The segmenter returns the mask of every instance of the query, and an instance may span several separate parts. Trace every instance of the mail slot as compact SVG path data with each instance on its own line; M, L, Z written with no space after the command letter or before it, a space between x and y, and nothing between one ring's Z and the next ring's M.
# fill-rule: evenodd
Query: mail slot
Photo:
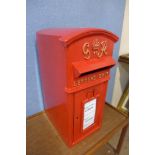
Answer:
M41 30L37 32L37 39L38 55L40 71L42 92L43 94L43 99L45 110L49 119L53 124L57 130L59 134L68 146L72 146L85 138L100 128L103 117L104 107L106 94L107 90L108 82L110 78L110 69L115 65L115 61L112 57L113 50L114 44L118 39L118 37L112 33L106 30L93 28L54 28L50 29Z

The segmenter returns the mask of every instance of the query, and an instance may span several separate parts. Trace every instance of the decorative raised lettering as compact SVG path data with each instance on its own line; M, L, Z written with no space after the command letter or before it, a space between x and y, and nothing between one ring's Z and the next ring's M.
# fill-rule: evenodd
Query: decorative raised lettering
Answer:
M107 50L107 42L106 41L102 41L101 44L101 48L102 54L105 53L103 54L107 55L106 48ZM99 56L101 55L98 56L101 57L103 55Z
M88 49L89 47L89 43L84 43L83 48L83 52L85 60L86 59L90 59L90 50Z
M101 41L101 42L97 40L99 39L95 39L92 44L92 50L93 54L97 56L99 58L100 58L104 55L102 54L107 55L107 41ZM90 59L91 55L90 48L89 50L90 44L88 43L89 42L83 44L83 50L84 58L86 59Z

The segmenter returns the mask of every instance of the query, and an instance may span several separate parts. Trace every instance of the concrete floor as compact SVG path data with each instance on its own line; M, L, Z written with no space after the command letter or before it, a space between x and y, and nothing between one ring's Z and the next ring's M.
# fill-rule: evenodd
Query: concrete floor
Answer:
M125 137L122 147L121 151L119 155L129 155L129 130L128 130L125 136ZM93 154L96 155L114 155L114 153L112 153L113 151L109 149L109 151L107 151L108 147L106 145L106 150L105 147L100 147L96 153ZM121 130L108 142L115 148L116 148L117 144L118 141L120 136Z

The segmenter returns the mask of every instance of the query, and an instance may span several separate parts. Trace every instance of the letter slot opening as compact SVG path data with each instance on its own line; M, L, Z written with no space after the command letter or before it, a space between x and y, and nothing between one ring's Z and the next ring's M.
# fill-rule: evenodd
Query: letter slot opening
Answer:
M82 77L83 76L95 73L95 72L102 71L109 68L113 67L115 65L112 65L102 68L94 70L80 74L78 77Z
M82 61L73 63L74 72L74 76L77 77L81 77L85 75L91 74L105 69L113 67L115 64L115 60L110 57L108 57L104 59L99 61L98 60L94 61L88 61L90 62Z

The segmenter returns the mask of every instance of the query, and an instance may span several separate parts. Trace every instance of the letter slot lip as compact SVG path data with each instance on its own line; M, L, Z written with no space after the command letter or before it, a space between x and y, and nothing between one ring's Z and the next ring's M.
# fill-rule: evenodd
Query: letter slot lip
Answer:
M114 59L113 58L109 56L110 57L107 57L101 60L95 60L87 62L85 61L81 61L72 63L74 71L74 77L76 78L87 74L96 72L100 70L104 70L104 69L113 67L116 63Z

